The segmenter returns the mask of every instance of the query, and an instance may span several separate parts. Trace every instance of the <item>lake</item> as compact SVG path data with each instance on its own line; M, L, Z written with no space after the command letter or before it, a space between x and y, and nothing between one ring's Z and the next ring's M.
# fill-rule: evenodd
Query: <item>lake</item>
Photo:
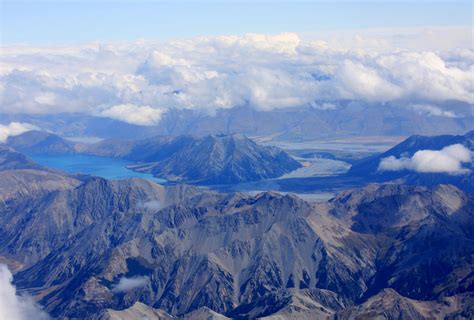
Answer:
M85 155L63 155L59 156L43 155L30 156L35 161L44 166L61 170L70 173L79 173L97 176L112 180L132 178L141 178L153 181L159 183L165 183L166 180L154 177L152 174L136 172L126 168L128 166L134 163L125 160L113 158L101 157Z

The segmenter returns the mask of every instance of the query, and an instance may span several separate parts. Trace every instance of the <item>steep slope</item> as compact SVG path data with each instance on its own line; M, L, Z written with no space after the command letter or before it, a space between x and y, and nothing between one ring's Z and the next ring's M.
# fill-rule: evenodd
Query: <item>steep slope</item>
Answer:
M135 141L125 140L107 140L94 144L73 143L52 134L36 131L31 131L21 135L9 138L7 144L27 154L46 154L50 155L67 154L84 154L125 159L137 163L129 168L137 171L151 173L157 177L166 179L170 181L203 184L226 184L253 181L277 177L301 167L300 163L279 148L262 146L241 135L216 135L199 138L188 136L168 137L164 136Z
M348 266L341 265L330 258L315 231L305 217L312 212L312 207L297 198L272 194L262 194L254 198L232 195L199 194L187 200L181 199L178 204L165 205L158 211L140 209L139 203L145 199L130 195L130 190L98 179L88 182L73 190L52 194L50 200L41 210L29 211L27 224L40 230L30 230L23 222L21 227L28 230L5 248L20 248L7 252L30 266L16 274L17 285L41 296L42 302L53 315L84 317L103 308L120 309L131 305L138 300L172 314L184 314L205 306L221 313L231 312L238 305L246 305L245 309L237 310L235 316L248 313L277 289L312 286L315 280L313 273L323 257L339 277L332 280L340 286L352 290L346 294L352 297L363 290L358 283L349 278L350 270L362 264L359 258L348 255L347 261L355 260ZM39 223L42 212L65 214L71 222L62 237L50 238L50 234L58 233L50 229L45 233L37 232L45 227ZM149 285L125 292L117 292L113 289L122 277L149 276ZM36 263L23 256L28 235L48 249ZM60 226L65 224L56 219L48 222ZM58 203L64 204L63 209L55 209ZM139 188L134 194L146 195ZM79 203L74 201L78 197L84 200ZM293 252L292 257L287 257L286 252ZM308 250L316 252L308 257ZM329 266L320 266L321 271Z
M31 193L29 198L25 193L22 198L14 199L7 202L5 206L0 207L0 229L2 236L0 240L0 253L19 258L26 264L31 264L47 256L52 250L56 249L88 228L94 226L98 222L103 222L113 213L121 215L131 211L144 212L156 210L161 206L165 206L174 202L179 202L199 192L193 188L185 186L179 186L166 189L162 186L140 179L134 179L119 181L110 181L100 178L91 178L80 184L74 180L68 187L55 186L54 191L47 193Z
M72 189L58 191L24 200L0 214L2 227L0 251L25 265L14 275L17 288L30 291L54 317L90 317L107 309L122 310L132 307L137 301L174 316L183 316L205 307L219 314L238 319L253 319L259 317L296 315L301 318L316 314L322 318L329 317L375 296L385 288L392 288L405 298L416 300L434 300L444 296L464 295L472 291L474 268L472 263L474 222L472 197L451 186L428 188L393 184L375 185L342 193L328 203L310 204L294 196L266 192L255 196L240 194L219 194L185 186L165 187L141 180L111 182L95 177ZM467 312L467 303L452 307L457 312ZM411 312L410 304L399 304L403 312Z
M0 145L0 210L8 210L24 199L31 199L52 191L72 188L80 183L76 178L64 174L41 166L22 154L9 147Z
M97 155L123 158L138 163L129 167L136 171L152 173L157 177L173 181L204 184L226 184L260 180L277 177L301 167L299 163L279 148L261 146L242 135L214 135L198 138L189 136L167 137L157 137L133 142L127 141L107 140L94 145L84 146L81 152Z
M438 301L422 301L410 299L402 296L392 289L385 289L378 294L372 297L367 301L360 305L352 307L340 312L334 317L336 320L343 319L347 320L362 319L411 319L415 320L432 319L471 319L474 315L474 296L472 293L443 298Z
M173 316L159 309L155 309L137 301L133 306L123 310L118 310L108 309L96 317L94 315L90 320L134 320L138 319L155 320L170 320L174 319L191 320L197 320L201 319L212 320L226 320L230 319L206 307L203 307L193 311L180 317Z
M212 310L206 307L201 308L191 312L190 313L183 316L182 319L189 320L197 319L218 320L229 320L231 319L215 312Z
M474 264L472 260L474 241L474 203L472 198L453 186L440 185L430 190L422 187L392 184L374 185L350 192L343 192L331 201L331 214L336 216L357 233L373 235L378 248L374 263L377 265L377 274L367 283L368 287L362 298L367 298L385 288L393 288L406 297L425 300L437 299L441 294L450 295L472 290Z
M116 310L108 309L101 313L99 316L91 318L91 320L134 320L138 319L157 320L171 320L176 318L170 315L163 311L152 308L140 302L136 302L133 306L123 310Z
M156 156L146 155L144 160L133 154L129 157L141 161L153 159L153 162L131 167L139 171L152 172L155 176L173 180L182 180L190 182L205 184L227 184L259 180L277 177L301 167L299 163L284 152L277 148L260 146L242 135L218 135L185 141L181 139L174 140L171 145L179 145L173 148L175 152L170 152L161 147Z

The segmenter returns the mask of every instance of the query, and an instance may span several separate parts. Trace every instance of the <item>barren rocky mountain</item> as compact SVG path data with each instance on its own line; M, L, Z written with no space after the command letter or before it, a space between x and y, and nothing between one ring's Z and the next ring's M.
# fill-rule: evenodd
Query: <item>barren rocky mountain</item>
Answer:
M184 0L4 1L0 6L0 320L413 320L474 320L474 52L472 1L263 0L249 1Z
M378 294L372 297L362 304L348 308L338 313L334 319L417 319L421 320L426 319L471 319L474 315L474 296L470 293L461 294L454 296L441 298L435 301L422 301L410 299L402 296L392 289L384 289Z
M0 254L15 270L15 285L34 296L52 316L60 318L118 317L145 314L157 319L202 314L240 319L269 318L356 318L360 315L384 314L387 319L401 315L425 315L424 306L432 306L443 315L469 318L472 313L474 203L471 196L452 186L419 187L393 183L377 184L344 192L327 203L309 203L295 196L266 192L256 195L216 193L184 185L166 187L138 179L111 181L99 178L89 178L82 181L64 176L68 183L24 190L20 193L12 193L9 186L1 185L1 194L11 193L0 205ZM389 313L383 313L387 301L386 295L396 303ZM21 169L0 171L14 176L24 174ZM46 180L41 180L37 186L44 186Z
M62 138L54 134L42 131L31 130L16 136L8 137L7 144L19 151L29 154L51 154L55 155L68 154L76 153L76 147L74 142Z
M72 188L80 184L80 182L76 177L67 175L63 173L49 169L39 165L23 154L16 151L9 147L4 146L0 146L0 201L0 205L7 208L11 205L11 201L15 201L24 197L29 198L48 193L48 192Z
M259 180L278 177L301 167L300 163L292 158L285 152L275 147L261 146L242 135L211 135L198 138L190 136L182 136L174 137L164 136L135 141L125 140L106 140L93 144L74 143L53 134L37 131L30 131L18 136L9 138L7 142L9 146L28 154L62 155L67 154L84 154L125 159L135 163L131 168L136 171L151 173L157 177L166 179L170 181L203 184L226 184Z
M97 136L116 139L129 139L130 136L144 138L160 135L182 135L205 136L211 134L228 134L236 132L248 135L274 135L294 139L310 139L331 137L394 135L407 135L420 134L429 135L461 133L474 129L473 120L472 105L455 101L444 102L443 107L459 117L448 117L440 115L430 115L408 107L403 103L382 104L351 101L337 101L333 108L324 109L307 106L280 108L272 110L258 110L249 105L217 110L213 115L206 111L192 110L171 110L163 115L163 120L155 126L139 126L110 119L81 114L60 114L53 117L49 115L0 114L1 118L8 122L13 121L29 122L47 130L55 131L65 136Z

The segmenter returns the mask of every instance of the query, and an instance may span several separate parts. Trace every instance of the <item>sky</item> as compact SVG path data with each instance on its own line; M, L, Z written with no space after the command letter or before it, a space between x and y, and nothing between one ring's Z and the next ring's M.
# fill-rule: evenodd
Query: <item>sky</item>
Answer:
M426 26L472 26L473 13L471 1L345 1L270 1L265 0L243 1L194 1L190 0L160 1L143 0L139 1L106 1L102 0L88 1L9 1L1 0L1 37L0 41L2 45L24 44L31 45L50 45L80 43L96 41L128 41L137 39L162 40L200 36L237 35L248 33L266 33L297 32L301 34L326 31L382 28L400 28Z
M327 110L336 109L343 100L384 106L400 105L407 110L431 117L459 118L473 115L474 98L474 58L471 2L409 1L317 1L290 2L259 0L251 2L185 1L162 2L146 0L130 2L120 1L24 1L6 2L1 0L0 93L0 114L38 114L81 113L98 117L104 117L143 126L157 126L166 114L174 109L197 110L213 114L218 110L247 105L260 110L307 106ZM5 127L6 132L26 129Z

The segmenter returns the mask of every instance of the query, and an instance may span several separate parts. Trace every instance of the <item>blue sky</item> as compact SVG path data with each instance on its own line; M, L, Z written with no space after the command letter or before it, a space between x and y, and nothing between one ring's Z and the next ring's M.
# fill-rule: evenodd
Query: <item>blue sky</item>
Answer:
M401 28L419 26L472 26L472 3L468 1L452 1L448 2L434 1L308 1L295 2L275 1L164 1L39 1L1 1L1 44L8 45L17 43L40 45L79 43L93 41L124 41L137 39L164 40L202 35L221 35L225 34L299 32L303 33L340 30L372 28Z

